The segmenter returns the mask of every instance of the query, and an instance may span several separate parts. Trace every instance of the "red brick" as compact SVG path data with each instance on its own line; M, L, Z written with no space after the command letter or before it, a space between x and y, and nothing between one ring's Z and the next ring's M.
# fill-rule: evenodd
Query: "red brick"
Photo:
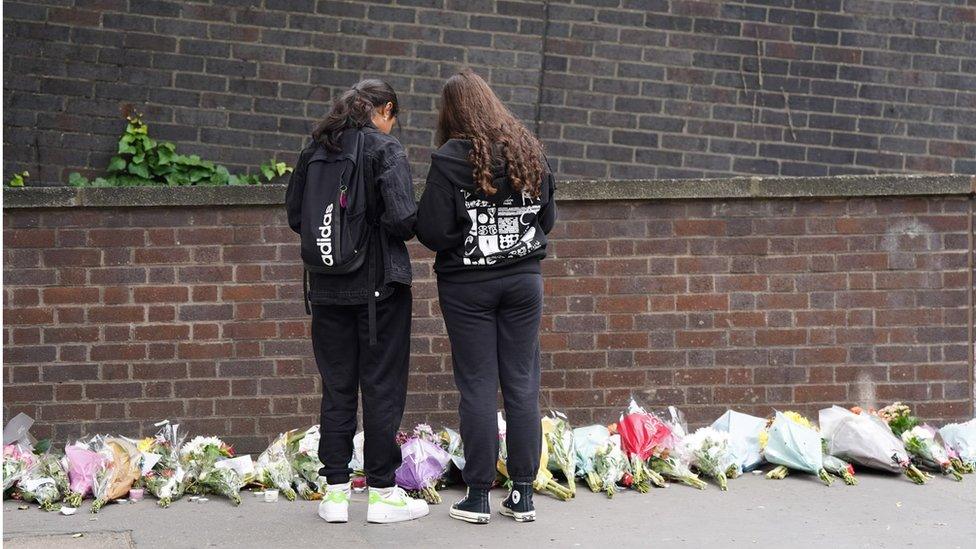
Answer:
M174 286L170 287L164 286L158 287L136 287L133 291L133 298L136 303L181 303L188 301L188 289L184 286Z
M51 229L46 229L39 228L35 229L31 229L3 230L3 246L6 248L53 248L55 245L55 230Z
M42 298L46 304L83 303L95 303L99 301L99 289L91 287L63 287L59 288L44 288L42 291Z
M276 295L276 289L274 285L235 285L231 286L225 286L221 287L221 298L228 301L247 301L254 300L273 299Z
M107 306L103 307L93 307L87 310L87 321L97 323L114 323L143 322L145 318L145 309L141 306Z
M722 220L692 219L678 219L673 222L675 234L679 236L724 236L726 229L726 222Z
M691 295L680 295L676 296L676 306L678 310L685 311L722 310L727 310L729 306L728 300L729 298L727 294L695 294Z
M756 344L765 346L801 345L806 343L807 335L805 330L789 329L762 329L756 331Z

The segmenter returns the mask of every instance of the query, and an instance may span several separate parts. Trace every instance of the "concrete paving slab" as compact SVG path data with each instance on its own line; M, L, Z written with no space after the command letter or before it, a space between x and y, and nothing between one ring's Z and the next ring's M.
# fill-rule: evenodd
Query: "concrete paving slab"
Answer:
M316 516L316 502L264 503L247 492L240 508L216 497L203 504L178 501L169 509L158 509L153 501L108 505L95 517L87 513L88 503L75 516L67 517L35 509L20 511L15 503L4 502L4 539L13 540L25 535L120 532L130 531L134 547L251 547L264 549L305 546L356 547L598 547L703 547L882 548L914 546L968 549L976 537L976 475L968 475L961 484L939 477L920 487L901 477L860 473L861 483L851 488L838 481L828 488L811 476L795 475L778 482L751 475L730 482L729 492L722 493L713 485L703 492L677 484L645 494L624 491L611 500L582 488L575 500L565 503L537 494L538 521L520 525L498 515L486 526L463 524L447 517L448 505L463 495L459 489L444 490L444 504L433 506L431 515L419 521L390 525L365 525L365 494L355 495L349 524L326 524ZM492 494L496 509L504 493L499 489ZM51 546L68 545L59 540Z

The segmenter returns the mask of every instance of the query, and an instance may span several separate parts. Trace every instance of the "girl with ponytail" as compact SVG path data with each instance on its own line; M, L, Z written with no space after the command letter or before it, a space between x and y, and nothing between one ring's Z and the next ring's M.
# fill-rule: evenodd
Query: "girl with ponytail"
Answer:
M315 359L322 378L319 457L324 465L320 472L325 494L317 513L327 522L347 523L350 494L350 476L360 388L363 394L364 467L370 489L367 522L387 523L416 519L429 513L426 502L408 497L394 482L394 473L400 463L400 451L394 440L402 418L406 396L411 330L411 265L405 242L413 238L416 210L411 173L405 150L396 138L389 135L400 111L397 95L388 83L368 78L336 97L327 116L314 127L311 144L303 150L288 187L286 202L290 227L302 236L306 276L306 303L312 317L311 336ZM314 270L305 255L305 238L311 225L312 234L321 233L324 265L333 266L333 235L355 223L355 198L344 201L355 185L360 185L366 197L364 247L355 249L355 258L344 271L323 267L321 261ZM324 215L308 216L308 212L324 206L315 198L326 185L342 193L335 204L330 202Z

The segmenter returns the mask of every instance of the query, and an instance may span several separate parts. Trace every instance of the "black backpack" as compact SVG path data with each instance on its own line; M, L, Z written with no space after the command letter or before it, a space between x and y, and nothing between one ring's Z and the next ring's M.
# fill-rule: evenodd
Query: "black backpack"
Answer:
M301 205L301 255L304 265L303 291L306 313L311 314L308 292L309 287L308 272L328 275L341 275L355 272L367 261L369 271L367 281L371 289L375 287L376 273L375 252L370 249L371 241L380 233L375 190L365 177L363 131L346 130L340 137L341 152L332 152L319 145L311 156L306 167L306 178ZM370 344L376 344L375 315L375 293L370 290L368 304Z
M363 163L363 135L361 131L344 131L341 137L342 152L331 152L320 145L309 159L302 203L301 220L301 257L307 271L329 275L338 275L354 272L362 266L373 227L370 218L372 213L370 190L365 182Z

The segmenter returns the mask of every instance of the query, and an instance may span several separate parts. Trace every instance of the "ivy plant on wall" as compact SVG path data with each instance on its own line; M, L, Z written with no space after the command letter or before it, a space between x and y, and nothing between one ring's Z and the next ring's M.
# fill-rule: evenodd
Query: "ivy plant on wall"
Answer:
M287 164L271 159L260 165L258 174L232 174L223 166L195 155L184 155L177 152L174 143L157 141L149 136L148 127L138 114L127 115L127 127L119 141L117 154L112 157L107 168L107 175L90 180L76 172L69 174L69 185L82 187L159 186L214 185L253 185L272 180L293 171Z

